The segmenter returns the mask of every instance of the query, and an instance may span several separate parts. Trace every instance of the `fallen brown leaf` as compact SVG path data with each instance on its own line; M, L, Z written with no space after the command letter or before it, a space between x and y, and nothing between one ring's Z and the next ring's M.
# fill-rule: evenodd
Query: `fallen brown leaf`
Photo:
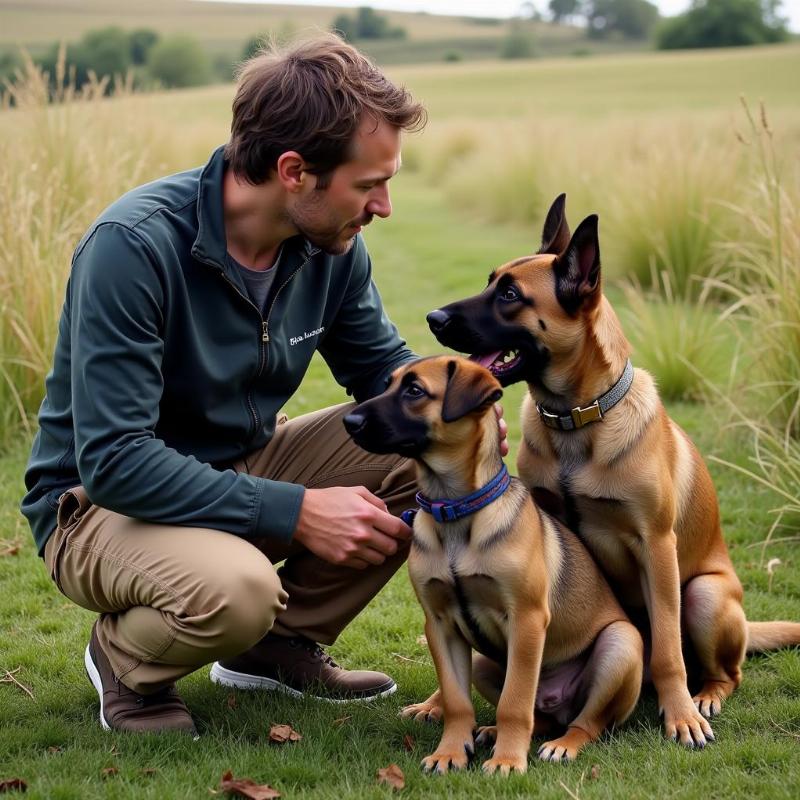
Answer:
M235 693L230 693L227 698L227 707L230 709L235 709L237 705L237 701Z
M51 746L47 748L47 752L51 754L57 754L63 752L63 748L59 746Z
M259 785L250 779L244 778L240 779L234 778L232 773L229 769L222 776L219 787L221 790L229 793L236 794L249 800L272 800L281 796L278 791L267 785Z
M427 646L427 639L425 635L424 634L419 636L418 636L416 640L416 643L423 646Z
M144 768L141 770L141 774L149 777L158 774L159 770L155 768Z
M20 546L15 544L4 549L0 551L0 556L15 556L19 554L20 550Z
M405 786L405 781L404 774L397 764L390 764L388 767L377 770L377 780L379 784L385 784L397 791L402 790Z
M410 734L406 734L403 739L403 746L405 750L409 752L413 751L415 744L415 740Z
M600 775L600 765L594 764L591 768L590 775L591 780L597 780Z
M101 770L101 776L105 779L115 776L119 773L119 769L113 766L112 767L108 767Z
M290 726L286 724L275 724L271 726L269 733L269 738L271 742L282 744L289 742L301 741L302 736Z
M27 791L27 784L23 779L17 778L12 778L0 781L0 793L10 792L14 791L25 792Z
M331 725L338 727L342 725L349 720L350 720L352 715L348 715L343 717L335 719Z

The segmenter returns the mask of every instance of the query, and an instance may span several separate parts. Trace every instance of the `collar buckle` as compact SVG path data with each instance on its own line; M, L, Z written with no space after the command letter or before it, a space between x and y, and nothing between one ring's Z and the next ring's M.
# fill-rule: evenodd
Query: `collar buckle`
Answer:
M570 412L575 428L580 428L592 422L600 420L604 417L598 401L597 401L586 407L575 407Z

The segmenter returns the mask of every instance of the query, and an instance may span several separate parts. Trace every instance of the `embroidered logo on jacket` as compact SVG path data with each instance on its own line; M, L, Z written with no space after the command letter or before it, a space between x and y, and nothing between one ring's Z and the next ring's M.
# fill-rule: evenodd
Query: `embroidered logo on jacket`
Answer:
M310 338L315 337L324 332L325 329L324 326L308 332L304 332L302 335L290 337L289 340L290 345L293 346Z

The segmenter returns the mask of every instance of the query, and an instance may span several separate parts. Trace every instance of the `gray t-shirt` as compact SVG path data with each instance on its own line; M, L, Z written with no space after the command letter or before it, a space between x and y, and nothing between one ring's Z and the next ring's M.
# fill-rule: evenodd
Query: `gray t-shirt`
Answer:
M275 277L282 252L282 247L274 264L269 269L261 270L250 269L241 264L229 254L227 255L228 260L238 271L244 282L251 300L265 314L268 296Z

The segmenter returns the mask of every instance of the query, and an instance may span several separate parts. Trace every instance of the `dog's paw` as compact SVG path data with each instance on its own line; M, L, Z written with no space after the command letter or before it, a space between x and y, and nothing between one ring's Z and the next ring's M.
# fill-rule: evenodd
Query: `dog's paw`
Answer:
M729 684L719 681L709 681L703 687L692 699L697 709L704 717L709 718L720 715L724 699L730 695L733 690L733 684Z
M543 743L538 749L537 753L540 761L565 762L573 761L578 755L584 745L591 741L591 736L580 727L574 726L569 728L561 737Z
M665 735L669 739L690 748L703 748L710 741L715 741L713 731L709 723L691 701L687 699L686 703L681 702L672 708L663 709Z
M500 754L496 753L482 764L483 771L488 774L493 774L498 771L502 776L507 776L513 771L520 773L526 773L528 764L527 761L527 751L521 751L517 753L506 752Z
M461 748L456 747L452 748L442 745L431 755L423 759L421 763L424 771L430 773L444 774L451 770L461 770L467 767L474 753L473 741L464 741Z
M400 717L406 719L413 718L418 722L440 722L443 716L443 706L436 704L426 702L411 704L402 708L399 713Z
M480 726L476 731L475 740L476 744L483 746L493 746L497 737L497 725L492 725L490 726Z

